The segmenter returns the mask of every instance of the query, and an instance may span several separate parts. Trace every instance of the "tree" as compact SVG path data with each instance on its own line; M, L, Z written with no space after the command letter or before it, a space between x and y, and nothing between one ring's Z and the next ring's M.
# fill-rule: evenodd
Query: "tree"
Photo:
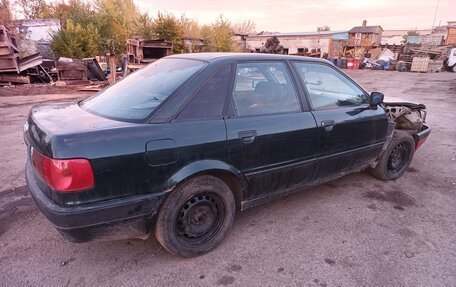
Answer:
M255 31L256 25L254 21L250 20L244 20L246 21L239 22L233 25L232 28L232 29L235 33L240 34L246 35L255 33Z
M93 9L91 4L82 1L76 0L69 0L68 2L61 0L52 4L51 9L52 13L51 18L55 18L60 20L62 28L66 28L67 20L72 20L73 23L81 24L82 26L86 26L95 21L95 12Z
M134 22L138 14L137 8L132 0L96 0L94 7L97 13L94 24L98 29L100 34L101 52L105 53L108 52L118 55L126 51L126 39L132 35Z
M154 34L154 22L152 18L146 13L140 13L136 18L134 22L134 34L142 36L147 39L149 39L153 38Z
M200 32L201 28L197 21L193 19L188 18L184 15L182 15L180 19L180 24L182 28L184 36L186 37L195 38L200 38Z
M46 1L44 0L16 0L16 4L19 11L17 11L23 15L25 19L37 19L48 18L51 14L50 5L47 5Z
M174 15L170 14L164 14L159 12L154 22L154 32L159 39L161 39L172 42L173 46L173 53L181 53L184 47L183 44L183 29L180 22Z
M231 24L228 20L224 19L222 15L220 15L212 26L212 34L209 40L209 46L211 51L220 52L228 52L236 50L235 44L232 38L233 34L231 28Z
M99 43L98 43L100 36L96 27L91 23L85 27L79 24L75 24L72 20L68 20L66 24L66 28L61 30L53 35L51 46L54 52L59 56L74 58L79 58L92 57L99 54Z
M5 24L9 23L12 19L12 16L10 4L9 0L0 0L0 22L1 24Z

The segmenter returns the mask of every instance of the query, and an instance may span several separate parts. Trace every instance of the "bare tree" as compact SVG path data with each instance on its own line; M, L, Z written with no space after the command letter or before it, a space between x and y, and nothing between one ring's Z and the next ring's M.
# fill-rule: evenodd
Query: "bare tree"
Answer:
M0 24L5 24L12 20L12 16L10 4L9 0L0 0Z
M237 23L232 26L233 31L238 34L251 34L255 33L256 25L254 21L250 20L245 20L241 22L239 22Z
M49 16L51 6L47 4L45 0L16 0L15 2L19 13L22 14L25 19L36 19L45 18Z

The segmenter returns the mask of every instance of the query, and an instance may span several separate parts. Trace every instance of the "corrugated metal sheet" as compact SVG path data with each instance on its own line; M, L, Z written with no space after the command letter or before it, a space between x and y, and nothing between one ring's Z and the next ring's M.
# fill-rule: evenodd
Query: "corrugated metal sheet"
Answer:
M300 36L309 36L328 35L343 34L348 32L342 31L318 31L316 32L299 32L279 33L270 33L266 34L250 35L247 37L275 37L273 36L278 37L295 36L299 37Z
M441 45L443 42L443 36L423 35L419 37L421 38L421 44L423 45L427 45L436 46Z
M417 36L407 36L407 43L410 44L419 44L421 43L421 39L419 35Z
M349 37L348 31L347 33L346 32L342 33L332 34L331 38L333 39L342 40L348 40L348 35Z

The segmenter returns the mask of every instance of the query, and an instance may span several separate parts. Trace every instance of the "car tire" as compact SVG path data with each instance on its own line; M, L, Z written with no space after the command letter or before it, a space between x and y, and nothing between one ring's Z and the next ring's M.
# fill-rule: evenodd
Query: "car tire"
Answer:
M452 72L456 72L456 64L452 66L451 70Z
M229 187L221 180L215 177L207 175L202 175L188 180L174 189L167 197L161 207L156 220L155 229L155 235L157 239L165 249L174 254L183 257L188 257L197 256L209 252L221 242L234 221L236 206L233 194Z
M370 169L371 174L375 177L384 180L395 180L402 176L408 167L413 157L415 150L415 142L413 138L410 134L405 131L401 130L395 130L393 137L387 148L381 156L377 165L375 168Z

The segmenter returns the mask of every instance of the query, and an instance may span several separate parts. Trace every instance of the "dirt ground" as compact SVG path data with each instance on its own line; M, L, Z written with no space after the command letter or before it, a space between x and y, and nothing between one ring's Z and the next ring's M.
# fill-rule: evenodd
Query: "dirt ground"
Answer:
M0 286L122 286L207 286L222 285L245 286L321 286L388 285L395 286L414 285L433 286L456 286L456 73L432 73L424 74L378 71L348 71L350 75L370 91L383 91L387 101L403 100L424 103L428 108L427 122L434 128L429 139L417 153L407 173L397 181L385 182L374 179L365 172L350 175L325 185L302 192L238 214L234 226L224 242L211 253L191 259L179 259L165 251L152 236L147 240L130 240L76 244L64 240L35 208L24 181L25 149L22 137L22 128L28 111L33 104L53 100L71 99L91 95L74 91L32 96L18 89L11 93L0 87L0 143L3 162L0 169Z

